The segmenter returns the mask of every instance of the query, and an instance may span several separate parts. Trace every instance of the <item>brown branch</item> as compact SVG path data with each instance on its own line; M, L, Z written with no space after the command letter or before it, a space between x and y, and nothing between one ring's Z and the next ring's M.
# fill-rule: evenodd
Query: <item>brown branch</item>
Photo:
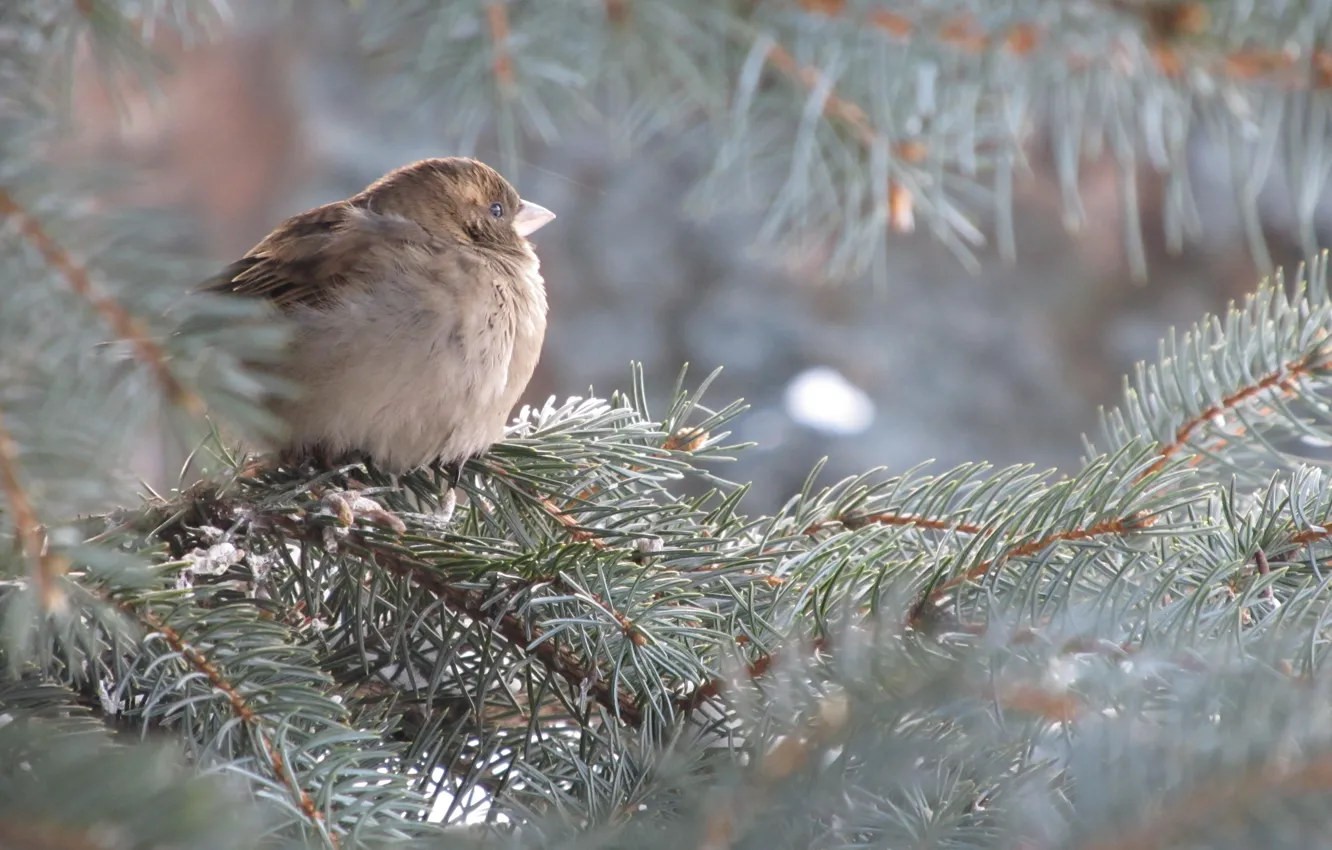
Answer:
M802 9L808 13L829 17L834 17L840 14L845 10L846 0L796 0Z
M1292 536L1291 542L1297 546L1304 546L1314 542L1328 538L1332 533L1332 528L1325 526L1307 529Z
M1268 82L1292 90L1332 88L1332 50L1314 49L1308 56L1307 69L1300 62L1301 57L1282 48L1241 47L1230 51L1208 49L1206 41L1197 39L1212 26L1206 6L1198 2L1138 4L1110 3L1142 21L1146 48L1157 71L1173 79L1183 79L1194 69L1237 82ZM903 13L877 10L869 14L865 23L897 41L907 42L916 37L972 56L996 47L1018 58L1027 57L1041 46L1047 32L1038 22L1016 22L1001 32L987 33L971 15L953 15L931 26ZM1122 46L1111 53L1110 62L1121 73L1132 73L1137 67ZM1093 62L1093 57L1073 51L1064 58L1070 71L1083 71Z
M691 454L699 449L711 437L710 433L700 428L686 426L678 429L665 439L657 451L668 454L678 452ZM594 483L577 494L571 502L570 510L579 502L588 500L600 492L600 486ZM645 471L647 467L635 464L628 467L631 472ZM554 507L554 502L550 501L549 506ZM561 523L568 525L562 518Z
M832 525L838 524L851 529L873 524L888 526L907 526L939 531L956 531L969 534L979 534L983 532L983 527L970 523L957 522L912 514L898 514L890 512L881 512L862 516L841 516L815 522L802 531L802 535L811 535Z
M830 87L822 106L823 115L845 125L857 141L866 149L871 149L880 141L881 136L861 106L836 94ZM894 178L889 180L887 190L888 223L892 230L902 234L914 231L914 197L910 188ZM814 68L800 64L785 47L774 43L768 50L767 61L787 77L798 82L808 91L814 91L822 85L824 75ZM892 154L907 164L921 164L928 157L929 147L919 139L903 139L891 145ZM821 4L820 13L831 16L841 11L841 5L835 7Z
M891 526L907 526L939 531L957 531L970 534L980 534L985 530L979 525L918 515L881 512L859 517L837 517L814 522L803 530L802 535L811 535L835 524L851 528L872 524ZM685 712L694 710L723 691L726 683L719 676L701 686L688 696L679 700L678 707ZM776 653L768 653L759 656L748 664L745 673L751 681L766 674L779 659ZM1024 551L1027 547L1036 546L1035 552L1055 541L1052 537L1039 546L1034 543L1014 548L1010 555L1030 554ZM813 651L825 651L830 648L830 642L825 636L814 640ZM1067 532L1062 539L1082 539L1077 532ZM997 559L993 559L976 568L983 573ZM964 575L948 585L967 580ZM1092 537L1092 528L1082 533ZM947 588L941 587L935 593L941 593Z
M538 501L548 514L568 530L570 538L577 543L588 543L598 550L606 550L612 548L605 539L597 537L593 531L579 526L576 520L565 511L560 509L549 496L542 496ZM639 647L646 645L647 638L640 628L627 616L615 610L613 606L597 594L588 592L562 577L556 577L555 582L569 593L576 594L587 593L594 602L609 612L616 620L624 636Z
M65 600L59 581L66 568L64 559L50 552L46 546L41 524L21 480L16 443L6 426L3 413L0 411L0 490L4 495L14 519L15 534L21 555L34 565L33 576L43 605L47 611L59 609Z
M0 186L0 216L16 221L20 233L42 256L48 265L63 278L71 290L86 301L119 339L129 343L137 358L150 369L167 399L176 406L196 415L203 411L202 400L178 380L168 367L168 356L161 346L149 338L139 320L124 309L119 303L96 286L88 273L8 191Z
M1210 28L1211 18L1205 6L1196 0L1132 5L1114 0L1110 5L1143 20L1143 39L1150 61L1145 63L1171 79L1183 79L1191 68L1204 69L1212 76L1229 77L1242 82L1266 77L1293 90L1332 88L1332 51L1313 50L1307 74L1296 63L1296 58L1283 50L1258 50L1216 51L1197 46L1199 37ZM928 27L899 12L875 10L864 19L864 24L881 31L896 41L908 41L921 34L933 44L975 57L995 49L1024 60L1046 42L1044 25L1023 20L988 33L973 15L965 13L944 17ZM882 138L860 105L835 93L830 86L822 110L824 116L843 124L863 147L870 149ZM887 227L896 234L915 231L915 200L912 188L893 176L887 184ZM773 44L765 57L773 67L811 92L823 85L823 75L816 69L800 64L784 46ZM1109 55L1108 63L1114 72L1131 76L1143 63L1136 62L1136 55L1124 42L1117 42ZM809 14L823 18L842 17L847 5L843 0L799 0L799 5ZM922 141L908 139L892 145L892 154L905 163L922 163L929 151ZM1070 51L1065 60L1070 71L1083 71L1100 58Z
M488 624L520 651L530 652L546 669L562 678L577 692L585 689L597 702L630 725L636 727L642 724L643 714L631 695L609 689L598 671L589 667L570 650L555 640L540 640L543 632L509 611L499 614L488 609L485 595L456 587L429 565L406 559L399 550L377 546L373 540L361 538L359 544L376 565L402 578L410 579L433 593L443 601L475 621ZM273 520L285 525L294 532L300 531L291 518L274 516Z
M865 112L859 105L838 96L835 92L829 91L823 106L823 113L827 116L838 120L847 125L857 140L866 147L872 147L879 137ZM823 74L816 69L802 65L781 45L773 44L768 50L767 61L788 77L800 83L808 90L815 90L822 84Z
M726 681L721 677L716 677L700 686L690 694L677 700L677 708L686 713L697 709L705 702L721 694L726 688ZM780 654L776 652L763 654L747 664L744 673L746 678L752 681L765 675L780 658ZM820 637L812 641L810 649L815 652L827 651L832 644L827 637ZM737 639L738 644L744 642Z
M576 519L571 516L566 510L562 509L548 496L540 496L538 502L551 517L568 530L570 536L575 542L591 544L594 548L605 549L610 546L605 540L596 536L594 532L580 526Z
M515 78L512 60L508 45L510 27L507 7L504 0L489 0L486 5L487 22L492 44L492 67L502 95L506 97L512 96L515 86Z
M557 673L578 690L590 686L598 702L634 726L642 724L642 713L628 694L613 693L601 683L599 674L587 671L582 662L566 650L556 651L552 642L546 641L538 645L536 654L551 671ZM498 631L516 645L524 648L540 634L524 624L511 614L505 614L496 621L479 608L480 600L472 600L470 594L460 591L444 582L432 571L419 576L414 568L409 565L409 574L437 593L461 605L463 611L473 618L494 623ZM560 508L550 496L540 495L536 500L549 516L565 528L574 542L587 543L599 550L609 550L612 546L592 530L580 526L569 510ZM661 448L669 451L694 452L708 436L707 432L692 427L678 430ZM638 625L593 593L592 599L612 614L625 637L636 646L644 646L647 639ZM561 579L557 582L568 591L577 593L583 591ZM511 477L501 469L493 469L500 478L512 481ZM581 501L587 495L586 491L576 498Z
M712 436L709 432L701 428L686 426L679 428L664 441L660 449L666 452L679 452L691 454L697 451ZM635 466L630 468L636 471L644 468Z
M866 149L871 149L880 141L881 137L862 107L854 102L838 96L830 86L821 109L824 115L845 125L857 141ZM886 203L888 227L895 233L909 233L915 230L914 197L912 190L895 177L888 179ZM808 91L815 91L823 83L823 74L814 68L800 64L783 46L774 43L768 50L767 61L786 76L798 82ZM918 165L928 157L929 149L924 143L916 139L904 139L890 146L893 155L903 162ZM823 13L831 15L841 11L840 7L825 9Z
M1118 517L1099 522L1085 528L1071 529L1050 534L1029 542L1010 547L999 555L981 562L962 573L934 587L930 593L913 606L909 615L909 621L915 623L923 612L949 591L966 582L975 580L985 575L996 563L1013 558L1023 557L1035 554L1056 543L1081 541L1103 536L1128 534L1150 525L1150 520Z
M1113 518L1092 525L1086 528L1056 532L1036 540L1010 548L1000 556L972 568L966 575L974 578L984 573L996 560L1023 557L1040 552L1053 543L1079 541L1109 534L1127 534L1142 528L1147 524L1135 519ZM966 577L958 577L952 581L957 584L966 581Z
M197 671L205 676L211 685L227 698L236 717L254 730L270 763L276 778L286 783L291 791L298 807L307 818L325 833L335 850L339 847L338 837L326 825L322 814L310 794L297 783L296 777L262 725L262 720L242 694L202 652L185 640L181 634L149 611L121 608L129 614L137 618L149 628L162 634L170 647Z
M1156 800L1138 826L1117 836L1094 840L1081 846L1080 850L1149 850L1174 846L1187 836L1196 836L1196 830L1233 820L1237 813L1253 807L1273 793L1324 794L1332 790L1332 754L1325 753L1305 762L1293 764L1280 760L1250 768L1231 778L1223 777L1199 783L1175 799Z
M1257 382L1225 397L1219 402L1207 408L1181 425L1177 430L1172 441L1160 448L1158 460L1142 473L1145 477L1163 469L1170 458L1186 446L1193 433L1209 421L1235 408L1249 399L1267 390L1276 389L1283 395L1291 395L1298 380L1310 374L1317 368L1327 365L1323 360L1316 363L1306 360L1288 362L1282 368L1267 375Z

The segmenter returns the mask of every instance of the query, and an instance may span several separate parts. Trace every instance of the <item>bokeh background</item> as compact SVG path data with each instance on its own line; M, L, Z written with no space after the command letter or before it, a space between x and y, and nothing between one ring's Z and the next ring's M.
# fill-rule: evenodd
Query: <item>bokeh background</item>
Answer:
M704 220L686 210L685 194L711 163L696 131L662 136L630 151L614 144L603 127L588 125L549 145L526 143L518 172L508 174L522 194L558 212L558 220L538 235L553 312L545 354L526 401L626 388L632 359L644 362L650 390L667 393L685 362L696 382L717 365L725 368L709 397L719 404L741 396L753 407L739 422L736 437L757 442L726 475L754 483L750 509L770 509L797 491L818 459L827 455L825 482L880 466L899 471L931 458L946 465L975 460L1070 469L1081 457L1081 435L1096 431L1098 406L1114 404L1135 361L1155 357L1160 337L1243 295L1262 277L1243 239L1225 154L1203 137L1194 142L1190 164L1205 236L1175 256L1165 249L1160 176L1144 169L1136 181L1151 279L1136 284L1125 261L1121 183L1113 160L1087 162L1081 188L1088 226L1072 236L1061 225L1059 183L1039 142L1030 152L1032 171L1016 188L1017 262L1006 265L992 249L980 252L982 272L972 273L926 232L890 236L887 272L880 280L829 281L822 274L823 258L808 247L760 256L751 248L760 220L754 211L721 207ZM243 253L285 216L353 193L391 168L421 157L469 152L495 161L493 141L482 138L473 152L442 146L450 117L448 103L412 104L358 44L355 16L333 3L297 3L280 15L266 3L235 2L235 17L221 39L200 47L160 37L156 46L173 69L156 93L110 95L99 63L85 55L74 65L74 123L58 155L110 165L128 179L115 202L173 207L192 224L197 250L221 264ZM1272 261L1289 264L1300 260L1281 185L1272 185L1260 201ZM159 486L174 482L174 462L146 438L135 472Z

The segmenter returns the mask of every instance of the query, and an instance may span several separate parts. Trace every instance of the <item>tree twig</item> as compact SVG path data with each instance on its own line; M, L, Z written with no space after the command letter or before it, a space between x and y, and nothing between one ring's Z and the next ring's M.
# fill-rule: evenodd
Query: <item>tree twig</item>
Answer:
M17 445L5 422L4 414L0 411L0 490L4 495L14 522L16 538L22 555L34 565L34 578L42 604L49 611L62 607L64 596L58 581L65 571L65 560L47 550L40 521L20 477Z
M176 406L198 416L204 409L202 401L195 393L181 383L171 371L168 364L169 357L160 345L149 338L141 322L114 299L96 286L87 270L79 263L53 238L39 221L29 214L8 190L0 186L0 216L16 221L20 233L42 256L48 265L63 277L70 289L86 301L119 339L129 343L137 358L150 369L167 399Z

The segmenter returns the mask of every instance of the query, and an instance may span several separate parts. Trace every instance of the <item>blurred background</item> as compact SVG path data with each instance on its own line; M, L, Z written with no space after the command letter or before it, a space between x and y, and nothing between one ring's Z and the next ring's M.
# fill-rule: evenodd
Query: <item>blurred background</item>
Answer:
M1072 236L1061 225L1059 185L1045 150L1031 149L1032 173L1016 186L1017 262L1006 265L993 249L982 249L980 273L971 273L924 229L891 237L883 280L827 281L823 258L808 247L761 255L751 247L761 219L750 211L720 207L706 220L688 215L684 196L710 165L709 150L693 134L663 135L631 151L612 145L604 128L590 125L548 145L525 145L517 172L507 174L522 194L558 212L537 241L551 300L550 336L527 402L627 388L631 359L644 362L650 390L665 396L685 362L695 382L719 365L725 368L709 397L718 405L741 396L751 405L735 436L759 443L723 474L755 485L750 510L770 510L798 490L818 458L829 457L824 483L881 466L897 472L930 458L947 465L974 460L1070 469L1079 462L1082 434L1096 431L1098 406L1114 404L1135 361L1156 356L1158 343L1170 326L1185 327L1250 290L1261 277L1241 234L1226 155L1202 137L1189 154L1205 237L1173 257L1166 249L1160 214L1162 179L1145 168L1136 181L1150 272L1146 285L1133 282L1123 248L1122 182L1111 159L1086 164L1081 189L1088 226ZM298 14L273 15L265 2L235 2L235 19L217 42L194 47L161 35L155 44L173 69L156 95L109 96L99 64L88 55L76 62L73 89L75 122L58 155L111 165L132 178L113 202L170 206L191 222L198 250L221 264L241 255L285 216L352 194L386 171L417 158L463 153L440 145L450 118L448 105L407 103L359 45L355 16L335 3L297 3ZM1273 263L1292 264L1301 258L1279 186L1272 186L1260 203ZM136 464L137 473L158 486L174 484L176 468L148 439ZM494 141L482 138L472 153L497 163ZM1328 215L1318 219L1325 244Z

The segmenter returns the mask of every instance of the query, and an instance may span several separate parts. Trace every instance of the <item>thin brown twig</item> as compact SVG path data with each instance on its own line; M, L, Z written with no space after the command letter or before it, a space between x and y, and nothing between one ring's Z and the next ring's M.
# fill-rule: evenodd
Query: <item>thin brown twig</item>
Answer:
M961 584L982 577L999 561L1035 554L1056 543L1081 541L1103 536L1129 534L1149 526L1152 520L1138 517L1116 517L1082 528L1057 532L1013 547L936 586L929 595L913 608L911 619L915 620L921 610ZM1233 393L1189 420L1177 429L1175 439L1160 450L1159 457L1144 473L1144 477L1160 470L1186 444L1192 433L1204 423L1268 389L1277 388L1289 393L1291 384L1301 376L1313 371L1318 365L1307 362L1290 362L1281 370L1265 377L1253 385ZM940 531L952 530L970 534L981 534L985 530L981 526L918 515L881 512L853 519L855 524L874 524L915 527ZM575 539L605 545L564 513L547 497L541 502L556 519L570 529ZM720 693L725 683L715 677L680 702L680 708L691 710ZM762 655L749 664L747 672L751 679L763 676L776 660L774 655ZM1292 542L1302 545L1332 535L1332 529L1309 529L1292 537ZM809 536L834 524L847 525L849 520L843 516L813 522L801 532ZM864 116L852 103L852 109L844 111L842 106L833 107L848 121L855 121ZM798 73L812 85L818 80L807 76L818 72L799 68ZM795 62L784 50L778 47L781 62Z
M1267 390L1275 389L1284 395L1292 394L1299 379L1328 364L1322 360L1317 363L1304 360L1285 363L1282 368L1267 375L1258 381L1221 399L1184 423L1177 429L1173 439L1159 450L1159 459L1144 471L1143 477L1160 471L1172 456L1184 448L1195 431L1207 422L1232 410L1245 401Z
M883 138L860 105L840 96L829 86L822 105L823 115L844 125L863 148L871 151ZM890 177L887 182L885 203L889 228L898 233L909 233L915 231L914 192L896 177ZM813 92L823 84L824 76L819 70L799 63L784 46L775 43L769 47L766 60L787 77L798 82L808 91ZM928 145L917 139L903 139L891 146L892 153L902 162L912 164L924 163L929 153Z
M16 539L22 556L31 561L34 567L33 574L43 606L49 611L59 608L65 599L59 584L59 577L65 573L65 560L47 550L41 524L21 480L16 442L6 426L3 412L0 412L0 490L4 495L14 521Z
M1036 552L1055 542L1085 539L1114 531L1128 529L1127 521L1108 521L1098 526L1064 532L1014 547L1002 555L984 562L966 573L936 588L932 594L912 609L920 609L958 584L984 574L995 562L1005 557L1019 557ZM918 515L882 512L854 518L853 525L875 524L914 527L940 531L957 531L970 534L982 534L985 528L973 523L960 522ZM703 685L679 702L682 710L689 711L721 693L726 683L718 676ZM776 653L766 653L748 663L746 674L751 680L764 676L778 659ZM849 525L846 517L836 517L811 523L801 534L810 535L835 524ZM817 651L825 651L831 646L827 638L818 638L812 647Z
M512 95L515 87L515 78L512 59L509 48L510 25L506 3L502 0L489 0L486 5L487 22L492 44L492 68L502 94L507 97Z
M475 621L489 624L517 650L531 653L551 672L563 678L576 693L584 690L600 704L631 726L639 727L643 720L643 714L630 695L612 690L597 671L588 667L565 646L554 640L541 640L543 633L511 612L495 613L481 595L453 586L432 569L405 559L395 552L378 548L366 540L376 565L402 577L409 578L432 592L443 601Z
M566 510L560 508L550 496L540 496L538 501L551 517L568 530L570 536L575 542L588 543L598 549L605 549L610 546L604 539L597 537L594 532L580 526L576 519L571 516Z
M828 91L822 110L826 116L837 119L847 125L856 139L867 148L873 146L878 140L879 136L865 112L858 104L838 96L835 92ZM799 82L808 90L815 90L822 84L823 74L816 69L802 65L781 44L774 44L768 49L767 60L786 76Z
M687 696L677 700L677 707L685 713L697 709L705 702L717 696L725 690L727 683L722 677L714 677ZM776 652L763 654L747 664L744 673L745 677L751 681L765 675L780 659L780 654ZM826 637L819 637L810 642L810 650L814 652L825 652L831 647L831 641Z
M1332 535L1332 528L1325 526L1320 526L1307 529L1293 535L1290 542L1297 546L1304 546L1327 538Z
M1283 86L1287 90L1324 89L1332 86L1332 50L1317 47L1304 56L1284 48L1243 47L1229 51L1212 49L1208 40L1196 38L1210 26L1206 7L1197 1L1173 4L1135 4L1128 9L1147 24L1143 40L1153 63L1135 63L1128 58L1123 44L1109 53L1113 68L1123 75L1151 67L1171 79L1187 78L1192 70L1202 70L1213 76L1246 83L1261 82ZM942 19L937 26L929 26L903 13L877 10L868 15L865 22L896 41L907 42L916 37L973 56L998 47L1016 58L1028 57L1047 42L1047 27L1035 21L1010 23L1002 33L987 33L976 18L965 14ZM1069 51L1063 58L1070 71L1083 71L1097 58L1079 51Z
M598 549L604 550L610 548L610 544L591 531L578 525L577 521L561 508L547 495L537 499L548 514L568 530L571 538L576 542L586 542ZM720 693L725 684L719 676L702 685L689 695L676 700L677 708L685 712L694 710L707 700ZM612 606L594 594L592 598L615 617L627 639L639 646L643 645L645 638L641 630L626 616L614 610ZM750 679L758 678L766 672L776 659L770 655L762 655L748 666L747 673ZM816 644L816 648L821 649L827 645L821 638ZM673 445L662 446L674 450L680 450L681 446ZM690 452L698 446L695 442L690 448L683 449ZM566 585L567 589L574 591L580 590Z
M984 529L979 525L913 514L900 514L892 512L879 512L864 516L848 517L835 517L814 522L803 530L802 534L808 536L836 524L851 528L874 524L888 526L914 527L938 531L954 531L974 535L983 533Z
M340 846L338 838L325 822L324 816L309 793L299 785L296 777L264 728L262 719L235 685L231 683L205 654L186 640L180 633L149 611L121 607L131 616L135 617L152 630L162 634L168 645L192 667L207 678L210 684L227 698L236 717L253 729L277 779L287 784L299 808L309 821L325 834L335 850Z
M176 406L196 415L205 409L201 399L177 379L168 366L169 357L162 347L148 337L140 321L115 300L96 286L87 270L80 264L51 236L43 225L24 208L8 190L0 186L0 216L14 220L20 233L42 256L48 265L65 280L70 289L86 301L119 339L130 344L138 359L150 369L167 399Z
M696 427L683 427L678 429L664 440L661 446L656 448L659 457L668 457L675 452L692 453L698 450L710 436L708 432ZM579 502L586 501L601 492L599 484L593 483L579 492L571 501L570 507L565 510L571 510ZM632 472L645 471L648 467L632 464L627 468ZM554 505L553 500L550 505Z
M542 640L541 630L511 612L497 613L482 595L454 586L430 566L405 558L400 552L375 545L373 539L363 538L361 543L376 565L400 577L407 578L433 593L445 603L476 621L488 624L520 651L529 651L551 672L561 677L577 692L586 692L599 704L633 727L641 726L644 718L642 710L631 695L607 686L600 672L586 664L565 646L553 640ZM609 544L589 531L581 528L547 496L537 500L561 524L570 529L571 537L581 542L589 542L596 548L608 548ZM643 638L635 625L598 599L614 616L628 639L638 644ZM273 517L274 521L284 525L291 532L300 533L301 529L288 517ZM510 477L501 470L492 470L505 479Z
M1293 361L1249 386L1235 392L1186 421L1177 429L1173 440L1159 448L1157 460L1143 472L1141 478L1161 471L1173 456L1185 447L1195 431L1206 423L1265 391L1274 389L1289 395L1298 380L1327 364L1323 361ZM1053 543L1078 541L1113 534L1128 534L1150 525L1150 519L1117 517L1094 524L1086 528L1057 532L1009 549L936 586L927 597L913 609L913 618L925 607L959 585L983 576L998 561L1035 554ZM1294 536L1293 542L1303 545L1331 534L1328 529L1309 529Z
M1284 559L1289 559L1293 551L1298 548L1302 548L1319 541L1325 540L1332 536L1332 526L1313 526L1291 536L1289 540L1290 548L1281 550L1281 554ZM1270 566L1265 552L1260 548L1255 555L1255 562L1259 576L1270 574ZM1266 598L1271 598L1272 590L1269 585L1264 594Z
M632 726L640 726L644 716L631 695L609 688L598 671L588 666L564 645L554 640L541 640L542 632L510 611L499 612L483 595L457 587L428 565L406 558L401 551L377 545L373 539L362 537L358 544L372 559L376 565L400 577L409 579L433 593L444 602L475 621L488 624L520 651L529 652L549 670L564 679L575 691L586 691L595 701ZM273 516L272 520L293 533L301 533L304 529L291 517Z
M908 622L915 622L923 611L956 586L984 575L994 564L1004 559L1034 554L1055 543L1085 540L1110 534L1127 534L1151 524L1140 519L1115 518L1084 528L1054 533L1030 542L1012 547L1004 552L937 586L911 609ZM894 524L906 524L940 530L956 529L980 534L984 529L967 524L951 524L944 521L907 515L884 514L879 516L901 521ZM693 710L722 691L726 684L719 678L713 678L680 703L683 710ZM760 656L748 664L746 673L751 680L763 676L778 659L774 652ZM826 651L830 644L826 638L819 638L813 646L816 651Z
M841 525L845 527L875 524L895 526L908 526L940 531L955 530L965 533L980 534L984 529L971 523L961 523L918 515L880 512L850 519L839 516L813 522L800 533L805 536L809 536L834 525ZM678 701L678 708L686 713L695 710L707 701L719 695L727 687L723 677L715 677L700 686L690 694ZM746 665L745 676L752 681L765 675L779 659L778 653L763 653ZM830 641L824 636L813 641L812 650L825 652L830 646Z
M1191 68L1203 68L1216 75L1246 82L1264 80L1295 89L1332 87L1332 51L1315 49L1309 57L1307 74L1298 57L1283 50L1246 50L1220 52L1198 47L1190 38L1208 30L1210 20L1205 6L1198 2L1185 2L1146 9L1125 7L1150 24L1144 39L1151 62L1159 73L1178 80ZM1020 60L1032 54L1046 42L1046 29L1038 22L1022 21L1007 26L1002 32L988 33L974 16L965 13L942 18L927 37L932 43L976 56L996 48ZM882 138L860 105L836 94L830 87L823 106L824 115L845 125L856 140L868 150ZM767 61L782 74L800 83L807 91L814 91L824 82L822 72L798 62L786 48L777 43L768 48ZM914 231L914 199L912 190L893 177L888 184L888 207L890 228L902 233ZM908 41L928 29L907 15L878 9L867 16L864 23L898 41ZM919 140L906 139L892 146L894 155L907 164L923 162L930 150ZM841 17L847 4L828 0L800 0L806 11L824 17ZM1123 74L1133 73L1141 63L1132 62L1126 49L1121 47L1112 57L1112 68ZM1092 57L1072 52L1065 59L1070 70L1079 71L1091 64Z
M912 620L922 610L937 601L949 591L966 582L983 577L997 562L1035 554L1056 543L1081 541L1103 536L1128 534L1146 527L1150 522L1135 518L1116 517L1102 521L1086 527L1055 532L1026 543L1010 547L995 557L985 560L962 573L934 587L926 598L913 607Z

